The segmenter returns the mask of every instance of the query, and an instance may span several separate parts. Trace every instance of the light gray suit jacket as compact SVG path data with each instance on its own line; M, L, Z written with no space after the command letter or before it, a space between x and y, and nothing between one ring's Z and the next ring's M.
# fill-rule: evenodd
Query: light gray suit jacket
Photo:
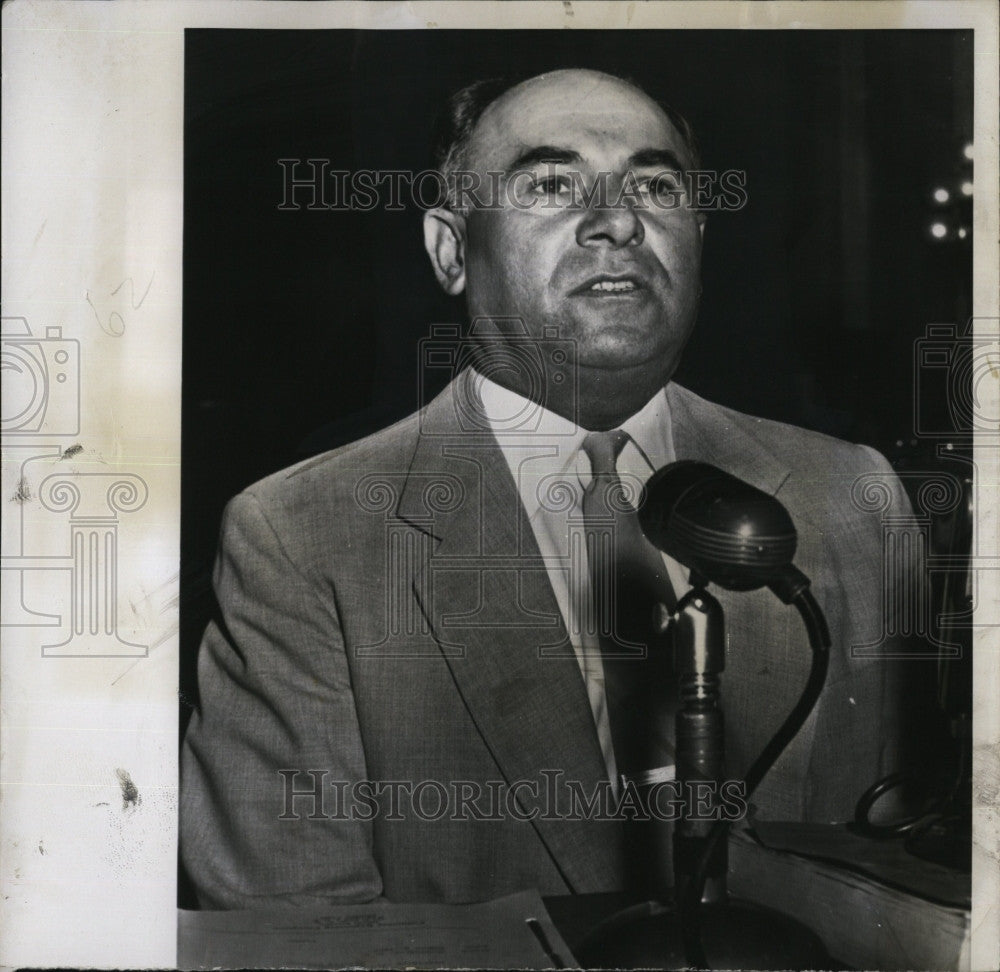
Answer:
M421 412L371 437L272 475L231 500L224 518L215 581L222 619L207 630L199 656L200 711L193 715L182 753L181 854L204 907L241 908L278 902L364 901L382 894L393 900L480 901L529 886L549 894L620 889L626 881L620 823L580 819L459 819L452 808L438 821L383 810L374 820L339 819L338 784L357 780L469 782L483 791L557 770L589 791L606 773L585 688L509 468L459 378ZM770 818L846 820L859 793L895 764L899 683L890 662L853 657L850 646L878 642L883 623L880 517L859 512L851 500L852 485L862 473L882 473L900 511L909 507L886 461L873 450L724 409L672 383L667 388L677 457L708 461L780 498L800 532L796 563L809 577L830 624L833 646L828 683L816 711L752 801ZM749 593L717 592L727 617L727 668L723 682L729 775L741 776L798 699L811 657L797 614L765 590ZM288 782L300 791L319 780L323 802L297 796L288 807ZM438 794L429 793L423 807L433 815Z

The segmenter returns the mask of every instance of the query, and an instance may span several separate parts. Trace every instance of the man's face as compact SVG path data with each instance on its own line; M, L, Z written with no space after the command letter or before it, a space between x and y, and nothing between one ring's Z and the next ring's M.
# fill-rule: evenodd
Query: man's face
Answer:
M465 218L465 284L470 317L521 317L531 337L542 338L544 327L557 326L560 338L574 341L584 412L591 398L626 392L624 384L642 389L639 407L672 375L696 317L698 305L702 222L677 189L676 171L690 166L691 159L683 138L656 104L621 80L593 72L563 71L527 81L491 104L475 128L468 159L486 186L489 172L503 172L499 208L472 207ZM593 193L601 179L606 183L588 206L567 191L572 185ZM659 190L659 205L649 196ZM624 185L630 190L618 202Z

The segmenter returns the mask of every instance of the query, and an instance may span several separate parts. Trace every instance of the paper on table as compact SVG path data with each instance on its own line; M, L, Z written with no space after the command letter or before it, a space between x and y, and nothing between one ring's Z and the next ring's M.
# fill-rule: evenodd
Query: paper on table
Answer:
M180 911L178 917L178 968L273 968L332 969L348 967L395 968L554 968L577 964L553 924L537 891L525 891L484 903L472 905L407 904L378 903L317 908L218 912Z

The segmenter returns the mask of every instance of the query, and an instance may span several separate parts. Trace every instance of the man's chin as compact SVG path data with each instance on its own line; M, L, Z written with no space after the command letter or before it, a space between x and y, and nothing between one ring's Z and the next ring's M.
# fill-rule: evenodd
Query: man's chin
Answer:
M575 340L577 360L582 367L609 370L624 370L639 367L679 355L685 341L661 311L657 314L637 314L630 316L614 316L594 321L587 320L575 321L568 336Z
M637 344L616 341L594 347L578 347L576 362L581 378L587 376L594 380L606 380L610 382L635 380L640 375L650 375L669 374L673 369L680 354L680 348L645 347Z
M676 368L678 355L636 360L598 356L591 362L580 362L577 373L576 396L576 410L580 423L589 429L612 428L640 409L660 390L667 384Z

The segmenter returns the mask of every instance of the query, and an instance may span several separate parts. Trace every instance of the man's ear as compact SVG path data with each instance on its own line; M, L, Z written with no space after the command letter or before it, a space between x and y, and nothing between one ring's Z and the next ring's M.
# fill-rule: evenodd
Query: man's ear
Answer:
M466 228L464 215L445 208L436 208L427 211L424 216L424 244L439 283L446 293L453 296L460 294L465 288L465 258Z

